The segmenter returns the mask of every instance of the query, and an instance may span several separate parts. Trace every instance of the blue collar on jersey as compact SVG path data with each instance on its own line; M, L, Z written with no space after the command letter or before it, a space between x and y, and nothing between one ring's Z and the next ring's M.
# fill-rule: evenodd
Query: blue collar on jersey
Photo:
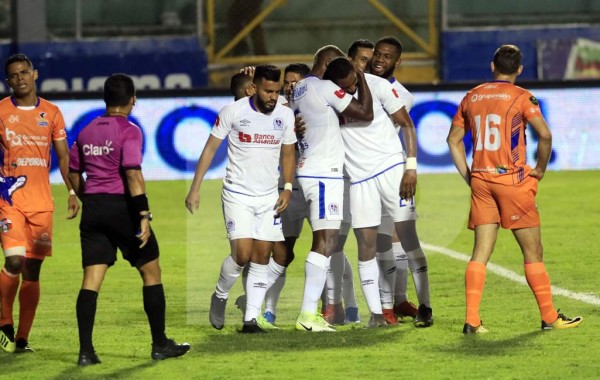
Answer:
M252 109L256 112L259 112L255 106L251 96L247 98L249 99L249 104Z
M393 77L388 81L391 83L393 83L397 81L395 77Z
M11 94L10 99L12 103L15 107L19 107L18 106L15 100L14 95L13 97ZM40 103L40 99L39 97L35 97L37 98L37 101L34 107L38 107Z

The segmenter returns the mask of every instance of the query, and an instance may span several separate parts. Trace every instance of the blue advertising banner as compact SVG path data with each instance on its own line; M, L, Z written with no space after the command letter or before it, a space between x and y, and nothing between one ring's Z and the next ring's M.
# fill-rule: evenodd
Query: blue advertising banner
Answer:
M201 88L207 86L207 57L197 38L192 37L182 38L147 38L97 41L79 41L23 44L19 46L19 53L24 53L31 59L39 74L38 89L40 93L83 91L101 91L106 77L113 73L120 72L131 75L136 83L136 88L140 90L181 89ZM6 58L13 52L11 45L0 45L0 53ZM0 92L7 93L9 90L4 83L0 83Z
M144 157L143 172L147 180L171 180L192 179L198 159L211 131L214 122L220 109L234 100L231 96L181 96L154 98L145 98L141 93L130 119L142 128L144 136ZM586 88L548 88L531 90L538 99L553 134L553 149L549 170L571 170L600 169L600 129L596 126L600 117L600 109L596 104L600 94L600 87ZM411 112L417 131L419 173L451 172L455 171L445 139L455 112L466 91L433 89L414 91L415 103ZM56 100L64 115L68 131L69 145L73 142L80 130L93 118L104 113L104 103L99 100ZM227 162L227 143L225 140L219 149L205 178L223 178ZM528 147L528 162L535 164L536 137L528 127L527 135ZM51 179L55 184L62 181L54 158L51 170ZM466 145L467 153L471 154L472 147L469 141Z

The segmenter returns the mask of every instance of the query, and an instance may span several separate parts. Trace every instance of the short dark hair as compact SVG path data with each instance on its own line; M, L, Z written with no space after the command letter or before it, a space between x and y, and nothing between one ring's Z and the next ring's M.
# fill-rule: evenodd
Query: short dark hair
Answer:
M246 88L251 81L252 83L252 77L249 75L243 73L243 71L232 76L230 84L230 91L232 95L236 96L237 92L242 90L242 88Z
M313 59L313 65L316 65L318 63L324 63L329 57L333 58L342 56L343 57L345 56L344 52L335 45L326 45L317 50Z
M104 86L104 100L107 107L124 106L128 104L131 98L135 96L135 88L133 80L131 77L125 74L117 73L109 76L106 80Z
M327 79L332 81L336 84L338 80L348 77L349 74L355 70L352 62L350 62L348 58L344 57L337 57L332 60L328 65L325 73L322 79Z
M284 72L285 75L289 72L291 72L299 74L303 77L305 77L310 71L310 67L307 65L303 63L292 63L285 67Z
M508 75L515 74L518 70L521 64L522 55L518 47L514 45L503 45L497 49L494 55L493 61L495 70L501 74Z
M374 43L367 39L359 39L357 40L356 40L349 46L348 51L348 56L353 59L355 58L359 48L364 48L373 49L375 45Z
M402 44L399 39L393 36L384 36L377 41L375 45L382 43L388 44L396 47L397 53L398 51L398 56L400 57L403 51L403 47Z
M33 69L33 65L32 61L24 54L18 53L10 56L7 60L5 64L5 74L8 75L8 67L12 64L16 62L24 62L28 65L30 69Z
M280 81L281 74L281 70L275 66L269 64L260 65L256 66L254 74L253 83L257 84L263 79L270 81L276 82Z

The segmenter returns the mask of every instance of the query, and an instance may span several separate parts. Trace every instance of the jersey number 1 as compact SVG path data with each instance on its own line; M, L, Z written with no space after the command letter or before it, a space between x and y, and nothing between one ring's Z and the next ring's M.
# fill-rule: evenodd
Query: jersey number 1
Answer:
M499 149L501 144L501 140L500 131L498 127L491 126L492 122L493 123L498 126L501 122L501 116L494 114L487 114L485 121L485 130L482 137L481 130L481 114L474 117L476 128L476 150L482 150L495 151Z

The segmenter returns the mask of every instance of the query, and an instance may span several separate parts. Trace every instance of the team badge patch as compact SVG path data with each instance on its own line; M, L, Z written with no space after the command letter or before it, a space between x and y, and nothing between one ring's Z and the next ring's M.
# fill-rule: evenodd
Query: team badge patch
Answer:
M276 118L273 122L275 131L276 130L282 130L283 128L283 120L279 118Z
M529 99L532 104L536 106L540 105L539 104L539 101L533 96L532 95Z
M37 118L36 118L38 122L38 126L41 127L48 127L49 123L47 119L45 118L46 114L46 112L40 112L39 116L41 117Z
M340 89L334 92L335 96L336 96L341 99L344 98L345 94L345 91L344 90L340 88Z
M226 230L229 232L235 231L235 222L232 220L227 220L226 223Z
M331 215L339 215L339 205L336 203L330 203L328 207L329 213Z
M12 230L12 222L10 219L4 218L1 220L0 221L0 231L4 233L8 232L11 228Z

